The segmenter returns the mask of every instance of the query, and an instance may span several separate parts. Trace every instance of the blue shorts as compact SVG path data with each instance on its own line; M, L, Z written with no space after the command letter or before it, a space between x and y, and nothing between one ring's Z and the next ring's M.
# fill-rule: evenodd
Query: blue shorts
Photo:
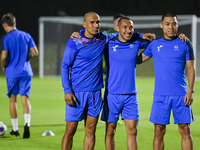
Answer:
M77 100L76 105L76 107L72 106L68 106L70 105L66 104L66 114L65 121L69 122L76 121L80 121L84 119L86 115L88 115L94 117L98 117L99 114L101 110L102 106L102 101L101 90L97 90L99 91L85 92L74 92L75 96Z
M152 123L157 124L166 125L170 123L170 118L171 110L172 110L175 124L186 124L190 123L195 120L194 119L193 117L191 105L189 106L185 106L184 100L184 96L154 96L154 98L151 111L150 120Z
M133 120L139 120L139 110L138 99L137 94L107 94L105 93L103 104L103 109L101 117L101 120L107 122L112 123L116 123L119 119L119 115L121 112L121 117L122 119Z
M22 95L26 95L26 96L30 97L30 93L32 82L32 77L30 76L24 76L24 77L8 78L6 78L7 82L7 88L8 92L7 94L9 98L11 95L11 94L15 95L20 94L22 97Z

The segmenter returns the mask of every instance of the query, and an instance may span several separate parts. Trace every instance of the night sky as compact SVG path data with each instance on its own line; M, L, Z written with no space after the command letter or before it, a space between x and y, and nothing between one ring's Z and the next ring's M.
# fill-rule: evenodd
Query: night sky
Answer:
M200 17L200 0L170 0L166 1L160 0L127 0L119 1L121 0L116 1L112 0L101 0L97 1L91 0L36 0L0 0L0 13L1 17L6 13L11 12L16 16L17 22L17 28L21 30L25 31L31 34L37 44L38 42L38 18L41 16L58 16L62 15L75 16L82 16L86 13L90 11L95 11L101 16L112 16L117 13L122 13L126 15L132 15L130 16L141 15L161 15L166 12L170 11L179 14L194 14ZM0 28L0 34L2 37L5 33L3 29L4 28Z

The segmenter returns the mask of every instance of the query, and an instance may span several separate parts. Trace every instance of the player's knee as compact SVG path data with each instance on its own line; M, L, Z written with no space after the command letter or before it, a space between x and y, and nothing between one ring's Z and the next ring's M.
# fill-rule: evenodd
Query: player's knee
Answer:
M114 136L116 131L116 127L112 126L108 126L110 127L107 127L106 131L106 135L109 136Z
M191 136L190 129L190 128L189 124L180 124L179 126L178 124L180 134L183 136Z
M24 94L21 98L23 106L24 105L30 105L29 98L25 95Z
M93 135L95 134L96 130L96 124L92 124L90 125L86 125L85 128L86 134Z
M17 97L14 95L10 95L12 96L8 99L10 99L10 103L17 103Z
M127 134L134 136L137 136L137 131L138 131L137 127L133 127L135 128L127 129Z
M166 132L166 127L161 125L157 125L159 126L155 126L155 132L154 130L155 137L160 137L164 136L164 135Z
M13 99L10 99L10 104L14 104L17 103L17 100Z
M65 131L65 135L68 137L73 137L76 131L76 127L71 126L67 126Z

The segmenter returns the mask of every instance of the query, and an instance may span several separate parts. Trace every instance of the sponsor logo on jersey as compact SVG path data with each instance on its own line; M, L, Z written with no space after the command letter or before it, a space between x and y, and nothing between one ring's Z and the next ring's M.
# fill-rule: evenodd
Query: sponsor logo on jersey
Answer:
M112 47L114 52L116 52L116 47L117 49L118 45L116 45Z
M175 45L174 48L175 52L176 51L180 50L178 49L178 45Z
M162 48L164 46L162 45L158 46L157 45L158 51L159 52L160 52L160 48Z

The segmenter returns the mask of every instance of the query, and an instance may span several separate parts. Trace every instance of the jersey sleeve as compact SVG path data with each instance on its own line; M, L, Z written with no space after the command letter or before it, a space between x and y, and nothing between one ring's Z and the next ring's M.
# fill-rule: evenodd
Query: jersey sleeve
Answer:
M113 33L103 33L107 38L107 42L111 39L112 39L118 36L120 34L117 32Z
M146 40L140 39L139 42L140 40L140 45L139 49L146 48L150 42Z
M152 57L152 46L151 45L153 44L150 43L143 52L143 54L149 57Z
M132 36L132 38L133 40L142 39L143 33L135 32L134 32Z
M63 60L61 66L61 75L62 85L64 89L64 93L66 94L69 93L73 93L71 82L70 83L69 71L72 66L73 63L78 52L78 50L75 43L72 39L70 39L67 44L64 52Z
M31 35L28 36L30 36L29 43L29 48L35 47L36 45Z
M139 36L142 40L143 33L135 32L135 33L139 34Z
M186 49L186 53L185 58L186 62L188 60L194 60L195 59L194 56L193 47L190 41L189 41L185 44L187 44Z

